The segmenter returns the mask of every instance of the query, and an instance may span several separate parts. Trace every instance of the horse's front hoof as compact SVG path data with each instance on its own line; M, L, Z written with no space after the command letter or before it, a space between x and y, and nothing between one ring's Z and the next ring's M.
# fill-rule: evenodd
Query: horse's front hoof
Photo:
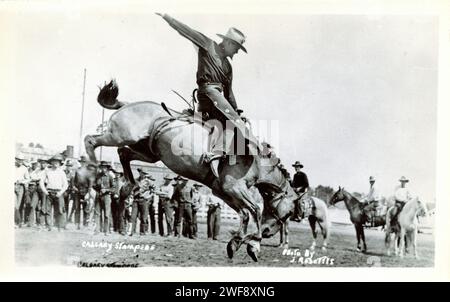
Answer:
M247 243L247 251L248 255L252 258L254 262L256 262L258 261L258 257L259 251L257 247L249 243L248 245Z
M230 259L232 259L236 250L235 247L234 240L230 240L227 245L227 254Z

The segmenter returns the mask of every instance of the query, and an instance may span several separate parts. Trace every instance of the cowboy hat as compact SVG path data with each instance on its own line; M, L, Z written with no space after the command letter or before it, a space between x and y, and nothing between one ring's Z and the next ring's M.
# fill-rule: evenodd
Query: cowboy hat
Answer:
M65 163L65 166L69 166L69 167L73 166L72 162L69 160Z
M113 168L111 169L114 173L119 174L123 174L123 169L121 165L118 165L115 169Z
M166 174L163 178L165 179L163 180L172 180L173 179L170 175Z
M102 167L110 167L111 166L110 162L106 161L101 161L99 166Z
M64 162L64 157L63 159L62 155L58 154L54 156L48 160L49 162L58 161L61 163Z
M202 187L202 185L197 183L193 184L193 186L197 188Z
M178 176L178 180L181 181L188 181L188 179L181 176Z
M36 160L39 162L44 162L48 163L48 160L43 158L40 158Z
M87 162L87 160L86 156L82 155L81 157L80 155L79 162Z
M93 168L97 168L97 164L93 162L89 161L87 164L88 169L89 168L92 167Z
M24 156L19 154L20 155L16 155L15 158L15 159L19 160L23 160L21 161L25 160L25 157Z
M228 39L233 41L237 43L244 52L247 53L247 52L246 48L242 45L245 41L246 38L244 34L239 30L233 27L231 27L227 32L225 35L220 34L216 34L223 39Z
M298 167L303 168L304 166L299 162L301 161L297 161L291 166L296 167Z
M409 180L404 176L403 176L398 180L401 182L409 182Z
M155 181L155 178L151 175L149 173L145 173L145 176L144 177L153 181Z
M374 181L376 180L374 176L370 176L369 178L369 182Z

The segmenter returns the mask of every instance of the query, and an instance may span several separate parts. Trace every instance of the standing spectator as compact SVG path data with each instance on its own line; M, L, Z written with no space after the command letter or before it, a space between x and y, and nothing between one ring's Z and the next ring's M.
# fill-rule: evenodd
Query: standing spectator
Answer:
M128 223L131 222L131 212L130 208L132 207L133 203L133 192L134 185L130 182L125 182L121 187L119 193L119 207L118 211L119 225L118 230L119 228L119 234L123 235L127 234Z
M70 210L74 208L73 195L73 187L74 175L75 175L72 162L68 160L65 165L65 167L64 171L66 175L68 183L68 188L64 194L64 204L65 214L63 217L65 226L69 221ZM70 201L72 201L72 207L70 207Z
M148 214L150 218L149 223L150 221L150 229L152 234L155 234L156 230L156 217L155 200L155 196L154 191L155 193L155 187L154 183L155 179L149 173L145 173L144 178L144 179L148 180L149 183L148 188L149 193L147 202L148 206Z
M175 236L180 237L181 232L181 228L185 219L186 223L186 236L193 239L192 218L192 188L187 185L188 179L183 177L179 177L179 185L174 189L173 199L178 203L178 207L175 216Z
M24 195L25 191L28 187L28 185L30 178L28 170L24 165L24 157L18 154L15 158L15 167L16 172L15 183L15 195L16 199L15 204L15 222L16 226L21 227L23 222L24 217L24 213L22 213L24 206Z
M159 196L158 209L158 222L159 234L164 237L164 225L163 220L165 215L166 224L167 228L167 232L166 236L170 236L173 232L173 209L172 205L170 201L173 194L174 188L171 184L172 178L168 175L164 175L164 183L160 187L155 193Z
M97 176L94 188L97 192L97 197L95 203L95 208L94 210L96 222L96 227L94 233L97 234L103 231L106 237L110 232L111 216L111 194L114 188L114 182L113 178L109 172L110 168L110 164L105 161L101 161L100 166L100 171Z
M39 201L39 196L37 190L38 185L38 181L32 180L29 184L27 192L25 194L26 202L25 200L26 206L27 226L30 227L35 226L36 224L37 219L36 219L38 211L37 208Z
M113 171L115 175L114 182L114 192L112 197L112 201L111 208L112 213L113 231L115 232L119 232L120 218L120 191L121 187L125 184L125 179L121 167Z
M36 190L38 195L38 203L36 206L36 224L37 224L39 228L44 224L44 221L41 221L42 206L45 204L45 196L39 184L41 180L44 176L47 170L48 165L48 161L44 159L38 159L38 164L39 162L38 168L31 173L33 174L30 174L31 180L36 182L37 186Z
M145 171L142 179L139 183L138 186L134 187L132 192L133 196L133 200L131 216L131 220L132 226L130 236L134 235L136 231L137 221L138 215L140 222L140 235L145 235L148 228L148 211L149 207L148 202L151 196L150 189L151 183L149 179L145 178Z
M75 223L78 230L80 230L81 218L81 213L83 213L83 226L88 226L88 219L90 215L91 211L92 204L89 204L89 197L95 194L90 194L90 190L92 192L95 181L96 173L97 168L95 164L91 163L88 164L86 158L82 155L79 160L80 164L80 168L77 169L73 180L74 201L75 215Z
M58 154L49 160L50 164L50 168L45 173L44 177L40 181L40 186L45 196L44 203L42 207L46 225L49 231L51 231L51 213L52 207L54 214L54 223L60 232L62 227L64 227L63 223L64 207L64 200L63 196L68 187L67 177L61 167L63 160L62 156Z
M199 184L194 184L193 187L192 208L192 224L193 238L197 238L198 229L197 218L197 213L201 208L201 202L200 198L201 194L199 190L203 186Z
M211 193L208 190L208 194L202 196L203 199L206 199L206 204L208 208L207 215L207 233L208 239L217 240L219 235L220 230L221 216L221 209L223 206L223 202L221 199L213 197Z

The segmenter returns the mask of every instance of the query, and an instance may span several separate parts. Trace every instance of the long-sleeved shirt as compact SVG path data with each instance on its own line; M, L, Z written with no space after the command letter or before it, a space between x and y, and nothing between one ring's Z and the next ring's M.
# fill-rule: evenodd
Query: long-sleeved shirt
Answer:
M174 190L174 192L172 196L172 200L183 203L191 203L192 201L192 195L193 197L192 191L193 191L191 187L187 185L183 185L185 186L176 186Z
M411 195L408 189L406 188L398 187L395 192L394 195L396 200L402 202L407 202L410 198L411 200Z
M204 195L201 197L206 198L206 205L209 207L214 207L223 208L224 203L223 200L217 197L210 195Z
M300 171L300 172L295 173L292 182L292 187L296 189L301 188L301 191L299 192L305 192L306 190L309 186L309 182L306 174Z
M68 183L66 175L64 171L60 168L55 168L57 169L48 169L45 173L43 177L40 181L40 185L42 190L44 191L49 190L57 190L61 192L65 192L66 191L68 187Z
M161 198L164 198L171 199L174 191L174 187L173 186L169 184L170 185L162 185L157 193Z
M113 192L114 186L114 180L112 176L108 173L105 174L101 173L97 176L97 178L95 182L95 189L99 192L101 192L102 189L106 191L105 192L104 194L111 193Z
M219 55L220 51L219 45L214 41L203 34L176 20L169 15L165 14L163 17L179 34L191 41L198 49L197 85L199 85L210 82L213 83L222 83L224 90L224 95L234 109L237 109L237 105L235 99L232 89L232 67L227 58Z
M31 180L38 181L39 181L43 178L45 174L48 169L47 168L43 169L39 168L35 170L33 170L30 174L30 176Z
M16 183L20 183L25 184L29 182L30 178L28 170L25 166L21 165L18 168L17 165L15 171L16 169L15 181Z
M369 202L374 201L376 201L380 200L380 195L377 187L374 183L374 185L370 187L369 192L365 199Z

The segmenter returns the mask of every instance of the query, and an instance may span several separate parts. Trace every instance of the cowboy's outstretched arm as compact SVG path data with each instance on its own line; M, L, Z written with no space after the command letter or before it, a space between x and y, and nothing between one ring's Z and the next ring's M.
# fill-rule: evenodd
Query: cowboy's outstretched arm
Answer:
M192 42L197 46L202 48L207 49L211 41L210 39L201 33L193 29L179 21L166 14L165 14L155 13L160 16L173 28L178 31L178 33Z

